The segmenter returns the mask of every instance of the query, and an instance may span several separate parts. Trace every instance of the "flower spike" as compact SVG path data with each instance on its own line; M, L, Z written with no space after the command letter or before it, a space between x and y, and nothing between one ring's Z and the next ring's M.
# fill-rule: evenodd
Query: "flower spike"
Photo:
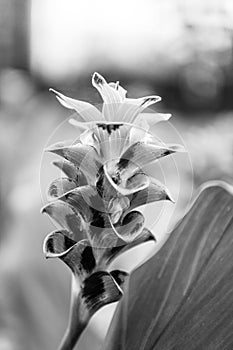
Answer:
M120 300L127 285L128 273L122 270L111 270L109 266L113 260L121 254L143 243L156 240L154 234L145 227L145 216L137 209L148 203L160 201L173 201L168 189L162 184L148 175L145 169L147 165L169 155L184 151L183 146L164 144L149 132L150 127L157 123L169 120L171 114L153 113L145 113L145 109L162 100L160 96L154 95L134 99L126 97L127 91L117 82L108 83L104 77L95 71L92 77L92 85L100 94L103 100L102 111L87 102L67 97L54 89L50 89L63 106L76 112L76 117L69 122L81 131L78 138L75 142L60 142L50 147L46 150L62 157L53 163L63 174L50 184L48 192L50 202L42 210L59 226L56 230L50 233L45 239L43 248L46 258L58 258L66 264L71 271L72 279L70 316L66 332L58 350L72 350L93 314L105 305Z

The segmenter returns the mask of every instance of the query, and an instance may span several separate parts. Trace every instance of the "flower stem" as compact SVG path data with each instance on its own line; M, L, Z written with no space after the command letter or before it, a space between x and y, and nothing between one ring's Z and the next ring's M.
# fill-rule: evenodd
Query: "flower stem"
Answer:
M85 328L87 324L81 323L80 324L79 322L78 327L74 328L76 329L68 328L66 332L58 349L59 350L70 350L74 349L75 346L82 333Z
M87 316L89 315L83 315L83 311L81 305L82 302L79 293L79 288L76 281L74 276L72 276L71 295L70 312L69 319L69 323L60 345L59 344L58 350L71 350L74 348L82 333L86 327L89 321L90 317Z

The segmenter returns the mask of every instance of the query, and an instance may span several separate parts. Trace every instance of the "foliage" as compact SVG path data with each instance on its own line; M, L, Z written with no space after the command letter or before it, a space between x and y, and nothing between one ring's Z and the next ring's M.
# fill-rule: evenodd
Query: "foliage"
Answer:
M106 341L104 350L123 350L127 349L142 350L196 349L215 350L220 349L229 350L233 348L233 315L232 311L233 297L233 261L232 257L233 243L233 201L232 190L223 183L207 185L201 192L188 213L174 230L160 251L131 274L127 290L116 311Z

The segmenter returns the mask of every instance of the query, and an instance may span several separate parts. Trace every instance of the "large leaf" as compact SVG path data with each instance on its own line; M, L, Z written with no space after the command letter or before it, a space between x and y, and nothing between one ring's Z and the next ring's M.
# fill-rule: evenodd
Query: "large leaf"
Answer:
M223 184L213 184L204 188L188 213L175 229L159 252L133 272L129 280L127 292L119 304L110 327L105 344L105 350L172 350L229 350L233 350L233 196L231 190Z

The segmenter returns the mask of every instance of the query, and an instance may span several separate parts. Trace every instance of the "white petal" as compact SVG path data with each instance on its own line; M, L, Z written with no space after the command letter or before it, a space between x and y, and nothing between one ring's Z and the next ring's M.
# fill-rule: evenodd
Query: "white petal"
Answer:
M100 149L100 153L103 158L106 161L115 159L119 159L121 154L128 146L128 134L131 126L127 124L119 123L109 123L107 124L103 123L97 125L93 130L98 138L100 146L101 145Z
M94 87L98 90L101 95L104 102L103 107L103 111L102 111L104 116L107 121L117 121L116 118L117 112L123 100L122 95L122 90L120 90L120 91L111 85L109 85L103 77L99 74L95 72L92 78L92 83Z
M122 102L123 98L122 99L123 94L123 90L126 91L123 88L119 89L119 85L116 85L116 82L113 88L113 83L108 84L107 82L99 73L95 72L93 75L92 79L92 83L94 87L98 90L102 97L104 102L109 103L118 103ZM118 86L118 88L115 87Z
M125 122L129 123L133 123L135 119L138 115L140 113L145 109L151 105L161 101L161 97L154 95L153 96L149 96L136 99L132 99L126 98L123 104L119 107L117 118Z
M78 128L78 129L85 130L89 129L95 126L97 122L98 123L104 122L102 121L104 120L99 120L88 122L78 121L77 119L71 118L70 120L69 118L69 123L74 126Z
M120 83L118 82L115 83L111 82L110 81L109 86L110 86L119 92L120 95L123 101L125 99L127 92L127 90L126 90L118 84Z
M129 133L129 143L127 144L131 145L138 142L150 142L154 143L161 144L161 141L145 129L141 127L136 126L132 126Z
M81 101L67 97L59 92L53 89L49 90L55 93L58 100L64 107L75 110L81 117L83 122L87 121L88 122L98 120L103 120L103 118L101 112L95 107L87 102Z
M140 127L148 131L150 127L157 123L162 122L160 121L165 121L169 120L172 115L168 113L140 113L136 118L134 122L135 125Z
M82 144L91 146L95 148L98 153L100 153L100 146L99 141L97 137L93 131L94 130L85 130L80 136L79 138Z

